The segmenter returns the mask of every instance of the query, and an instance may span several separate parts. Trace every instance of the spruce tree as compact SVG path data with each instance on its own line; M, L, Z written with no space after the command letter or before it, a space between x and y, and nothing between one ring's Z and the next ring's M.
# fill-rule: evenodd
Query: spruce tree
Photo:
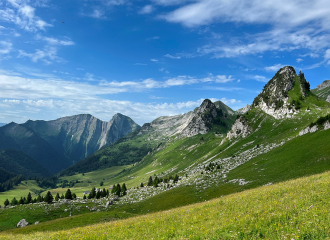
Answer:
M77 197L75 193L73 193L72 196L73 199L76 199Z
M65 198L63 194L62 192L61 199L64 199Z
M93 187L91 193L90 192L91 198L94 198L96 195L96 191L95 187Z
M116 189L115 195L120 196L121 190L120 184L117 184Z
M109 190L107 189L106 193L106 197L109 197Z
M32 199L31 193L29 191L26 201L28 203L30 203Z
M101 194L101 197L106 197L107 193L104 187Z
M140 187L144 187L144 184L142 183L141 182Z
M72 194L70 190L71 189L67 189L65 196L65 199L70 199L71 201L72 197Z
M53 197L50 191L48 191L44 199L44 202L49 203L47 204L52 203L53 199Z
M8 206L9 204L9 200L7 198L4 203L4 206Z
M127 188L125 183L123 183L121 190L123 196L125 196L127 193Z
M38 195L37 200L38 203L43 201L42 200L42 199L40 195Z
M11 202L12 207L13 206L18 204L18 202L16 198L14 197Z
M116 185L114 184L112 188L111 193L115 193L116 191Z
M101 195L101 191L98 191L96 194L96 199L100 199Z
M85 196L84 194L83 199L86 200L86 195Z
M152 186L153 185L153 181L152 176L150 176L148 182L148 186Z
M60 198L59 193L57 193L55 199L55 201L58 201Z
M24 199L21 197L19 201L19 204L24 204Z

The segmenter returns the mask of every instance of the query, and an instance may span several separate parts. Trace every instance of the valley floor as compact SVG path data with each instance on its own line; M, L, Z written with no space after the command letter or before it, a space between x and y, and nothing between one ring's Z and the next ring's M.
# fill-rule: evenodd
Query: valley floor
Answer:
M28 234L17 234L6 232L0 234L0 239L263 239L328 239L330 235L330 200L330 172L311 176L245 191L209 201L157 213L120 220L62 231L37 232Z

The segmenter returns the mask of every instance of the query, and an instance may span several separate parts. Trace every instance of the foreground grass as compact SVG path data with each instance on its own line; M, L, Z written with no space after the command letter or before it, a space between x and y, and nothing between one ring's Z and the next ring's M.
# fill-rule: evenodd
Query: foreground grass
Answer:
M257 239L261 238L270 239L326 239L330 234L329 226L330 218L329 212L330 206L330 194L329 190L330 184L330 172L299 179L238 193L210 201L152 214L116 221L63 231L33 233L29 235L16 235L10 234L0 235L4 239Z

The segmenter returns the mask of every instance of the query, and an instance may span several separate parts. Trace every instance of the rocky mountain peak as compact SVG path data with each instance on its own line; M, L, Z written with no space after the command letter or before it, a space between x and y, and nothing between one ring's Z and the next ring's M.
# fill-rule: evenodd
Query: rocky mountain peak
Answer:
M321 90L326 88L329 87L330 87L330 80L325 80L325 81L317 86L317 90Z
M202 103L200 107L194 110L194 114L192 118L185 128L182 131L180 136L189 137L199 134L204 134L208 132L211 128L211 124L215 122L217 120L218 122L220 118L225 116L222 109L217 107L213 102L208 99L205 99Z
M270 115L274 116L276 118L281 118L288 114L292 114L293 110L286 107L287 102L288 98L287 92L291 90L294 86L294 79L297 75L295 69L290 66L285 66L279 70L271 80L265 85L263 90L254 100L252 104L252 108L256 107L260 107L263 111Z

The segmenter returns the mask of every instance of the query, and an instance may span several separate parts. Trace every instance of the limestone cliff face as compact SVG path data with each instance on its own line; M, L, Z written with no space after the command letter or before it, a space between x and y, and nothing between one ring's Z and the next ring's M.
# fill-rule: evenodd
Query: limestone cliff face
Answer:
M118 113L108 122L102 121L88 114L82 114L68 117L64 117L53 121L32 121L30 120L22 125L29 127L50 144L56 151L61 153L72 161L70 164L81 160L93 153L99 149L110 144L139 128L139 127L133 120L128 117Z
M330 87L330 80L325 80L325 81L317 86L317 90L321 90L325 88Z
M248 121L243 117L245 116L241 116L239 117L238 117L233 125L231 130L227 133L227 137L230 141L231 140L235 138L240 137L244 138L253 132L253 128L248 125Z
M217 117L221 114L214 103L208 99L205 99L201 105L198 109L194 111L194 116L183 130L181 133L182 136L189 137L199 134L203 134L207 133L210 129L210 123L211 125L213 119Z
M248 103L246 106L242 108L237 110L236 112L239 114L243 114L247 112L251 109L251 107Z
M278 119L286 117L291 117L295 113L294 109L289 107L287 92L293 88L294 84L294 79L297 75L293 67L287 66L280 69L275 75L265 86L262 92L255 99L251 107L258 107L268 114Z

